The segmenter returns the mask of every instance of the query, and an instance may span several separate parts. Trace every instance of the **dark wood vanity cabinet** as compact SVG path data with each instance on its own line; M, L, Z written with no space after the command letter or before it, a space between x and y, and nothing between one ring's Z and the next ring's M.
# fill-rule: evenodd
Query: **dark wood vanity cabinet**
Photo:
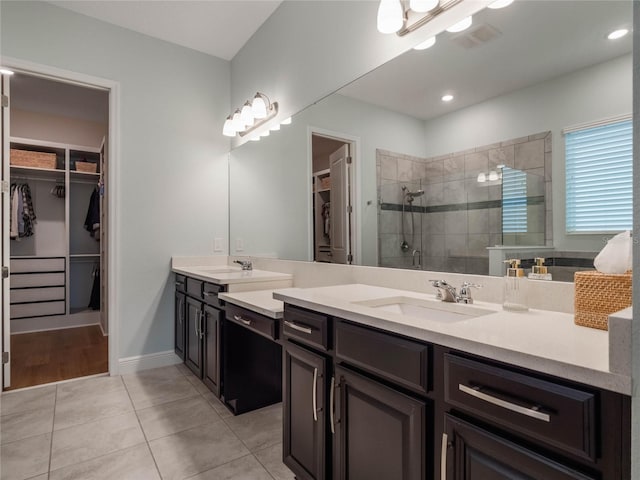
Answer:
M202 369L202 379L205 385L216 395L220 395L220 337L223 315L223 311L217 308L204 304L202 324L203 325L202 340L202 350L203 354Z
M176 290L175 295L175 301L174 305L175 309L174 316L174 352L184 361L185 345L185 337L186 327L185 323L186 313L186 295L183 293Z
M197 377L202 378L202 368L203 356L202 339L200 332L202 321L202 312L203 304L198 300L191 297L186 297L186 330L185 363Z

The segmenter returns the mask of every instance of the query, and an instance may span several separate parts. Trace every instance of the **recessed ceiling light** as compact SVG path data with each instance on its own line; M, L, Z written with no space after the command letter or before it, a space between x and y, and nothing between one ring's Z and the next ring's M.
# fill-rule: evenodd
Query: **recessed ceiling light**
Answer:
M413 46L414 50L424 50L429 48L436 44L436 37L434 36L429 38L423 42L420 43L414 47Z
M500 9L509 6L515 0L497 0L487 6L490 9Z
M0 74L9 75L13 75L14 73L13 71L3 67L0 67Z
M446 30L451 33L457 33L465 30L471 26L472 24L472 16L469 16L454 24L448 28Z
M454 96L450 94L446 94L442 96L441 99L444 102L449 102L453 100Z
M608 34L607 37L610 40L615 40L623 37L629 33L629 29L618 29Z

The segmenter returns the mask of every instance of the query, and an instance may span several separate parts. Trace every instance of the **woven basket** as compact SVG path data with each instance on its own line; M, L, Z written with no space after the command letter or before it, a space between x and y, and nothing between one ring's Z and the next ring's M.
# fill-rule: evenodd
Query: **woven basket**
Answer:
M39 152L15 149L10 149L10 165L48 169L56 169L56 153L51 153Z
M575 289L575 311L574 322L578 325L604 330L608 330L608 316L632 305L632 275L630 271L623 274L605 274L595 271L585 271L574 273Z
M75 161L76 171L87 173L96 173L97 168L97 164L89 162Z

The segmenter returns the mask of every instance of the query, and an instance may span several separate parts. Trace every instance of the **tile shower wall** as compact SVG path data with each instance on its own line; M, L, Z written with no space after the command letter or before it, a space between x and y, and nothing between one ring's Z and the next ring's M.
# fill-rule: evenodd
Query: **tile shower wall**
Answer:
M500 245L506 241L519 244L537 245L552 244L552 226L550 194L551 190L551 131L431 158L420 158L377 149L377 163L379 246L379 266L415 268L416 258L412 254L414 249L421 251L421 268L427 270L488 275L489 267L487 246ZM546 225L546 229L503 239L501 184L477 183L478 174L495 170L498 165L503 165L543 177L547 198L545 207L527 210L529 215L545 215L537 224ZM412 191L423 187L425 194L414 202L416 232L406 236L411 248L405 252L401 251L402 233L401 209L403 184ZM410 232L409 219L405 214L405 232Z

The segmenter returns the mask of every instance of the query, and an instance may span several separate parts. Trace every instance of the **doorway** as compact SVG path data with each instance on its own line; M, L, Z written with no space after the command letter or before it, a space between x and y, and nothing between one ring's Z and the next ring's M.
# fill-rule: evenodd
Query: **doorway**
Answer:
M353 264L355 256L355 243L354 235L356 222L354 204L354 157L355 141L316 132L311 133L312 188L313 260L317 262L348 264Z
M3 238L3 265L8 265L10 274L3 289L3 320L8 338L3 339L5 350L9 352L9 368L4 369L4 389L16 389L109 372L109 324L107 304L108 205L107 198L109 189L107 184L110 90L17 71L7 80L8 108L3 108L3 176L9 191L3 197Z

